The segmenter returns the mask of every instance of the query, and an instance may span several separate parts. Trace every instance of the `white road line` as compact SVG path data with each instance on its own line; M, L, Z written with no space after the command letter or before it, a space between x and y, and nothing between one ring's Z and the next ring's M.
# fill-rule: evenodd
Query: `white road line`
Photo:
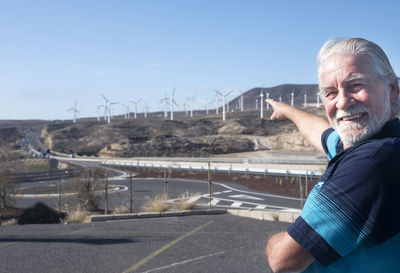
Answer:
M212 199L211 201L211 205L214 206L218 204L220 200L218 199Z
M229 193L233 191L231 190L227 190L223 191L223 193Z
M259 205L254 208L256 209L264 209L268 206L264 205Z
M220 255L226 252L227 251L223 251L219 252L211 254L198 257L190 259L180 262L175 263L165 266L149 270L142 272L143 273L149 273L158 271L171 268L176 266L185 264L191 262L203 259L214 256Z
M279 206L269 205L267 205L268 209L269 210L274 209L283 210L287 211L286 210L295 212L299 212L300 210L292 208ZM257 206L259 205L263 205L264 204L256 203L252 202L242 201L242 204ZM218 198L218 202L221 201L233 202L233 203L238 201L236 200L222 198ZM207 198L208 198L208 194L205 194L200 197ZM218 207L222 207L221 205L218 205ZM222 206L224 207L226 206Z
M236 202L232 203L231 207L239 207L243 204L240 202Z
M222 193L223 192L213 192L212 195L218 195Z

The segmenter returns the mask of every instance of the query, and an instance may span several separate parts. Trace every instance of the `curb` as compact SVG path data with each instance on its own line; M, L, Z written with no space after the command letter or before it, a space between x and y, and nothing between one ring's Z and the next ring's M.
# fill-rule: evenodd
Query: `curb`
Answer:
M157 213L159 212L139 213L121 214L99 215L94 215L90 216L90 222L94 222L113 221L117 220L140 219L152 218L169 217L187 216L194 215L205 215L220 214L224 214L228 211L225 209L208 209L206 210L191 210L177 211L165 212Z
M229 209L227 211L228 215L229 214L237 216L251 218L261 220L271 221L278 222L285 222L292 223L300 216L300 212L294 212L276 211L278 210L272 211L251 210Z

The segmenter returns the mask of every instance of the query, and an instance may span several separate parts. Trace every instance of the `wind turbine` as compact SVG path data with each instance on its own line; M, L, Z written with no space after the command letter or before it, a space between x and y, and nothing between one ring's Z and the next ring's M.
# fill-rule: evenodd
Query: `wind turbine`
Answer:
M266 103L266 109L269 110L269 103ZM268 101L269 97L269 93L266 93L266 98Z
M136 120L137 116L137 104L142 100L140 99L136 101L129 100L129 103L130 101L133 105L134 103L134 117Z
M176 88L177 87L175 87L169 99L170 107L170 120L173 120L173 105L175 104L177 106L179 105L175 102L174 97L175 92Z
M225 100L228 95L232 93L232 91L224 93L222 93L215 89L215 92L221 96L222 98L223 110L222 108L223 112L223 121L227 120L226 119L225 106Z
M261 119L264 118L263 102L263 96L264 98L263 89L262 87L260 94L260 117Z
M205 98L204 102L205 104L204 105L206 108L206 113L208 116L209 112L209 105L214 102L214 99L208 102L207 102Z
M240 109L242 113L244 110L244 103L243 92L241 89L240 94L241 94L240 97Z
M294 106L294 93L292 90L291 97L291 106Z
M186 104L190 106L190 116L193 117L193 109L195 98L196 97L189 97L191 98L187 98L188 103Z
M100 115L101 111L104 106L105 105L98 105L97 108L97 121L100 121Z
M130 117L130 110L129 105L123 104L122 105L125 109L125 116L124 114L125 119L129 119Z
M76 123L76 115L79 114L79 110L77 108L77 101L75 101L74 106L66 110L69 111L73 111L73 123Z
M305 92L304 97L304 107L307 107L307 95Z
M111 105L114 105L119 103L117 102L110 102L104 95L103 93L102 96L105 101L104 108L105 108L104 112L105 116L105 119L107 115L107 123L110 123L111 119Z
M219 97L217 92L215 101L216 105L216 115L220 114L219 113Z
M169 101L169 97L168 99L167 94L164 95L166 96L162 99L161 99L160 103L163 103L164 111L164 118L167 118L168 114L167 116L167 106L169 105L167 105Z
M144 104L144 118L147 118L147 114L149 110L149 106L145 103Z

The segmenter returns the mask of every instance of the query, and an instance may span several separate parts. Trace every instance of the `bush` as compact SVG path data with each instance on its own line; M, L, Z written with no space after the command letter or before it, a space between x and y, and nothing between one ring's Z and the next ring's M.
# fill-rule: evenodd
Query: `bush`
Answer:
M45 204L41 202L37 202L33 207L25 209L23 213L19 219L18 220L18 224L51 224L60 223L62 219L66 217L66 214L62 213L59 213Z
M67 223L82 223L86 221L89 215L87 211L79 204L78 204L75 206L69 207L68 205L64 206L66 207L67 215L66 219L62 222Z

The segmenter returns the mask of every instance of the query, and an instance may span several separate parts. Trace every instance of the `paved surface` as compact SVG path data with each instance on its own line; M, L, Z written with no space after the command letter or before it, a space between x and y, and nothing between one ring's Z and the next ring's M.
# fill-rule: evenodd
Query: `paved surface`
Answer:
M261 221L224 214L226 215L217 215L159 218L85 224L51 225L0 226L0 272L41 272L147 272L180 273L197 272L234 273L253 272L271 272L267 264L264 252L264 248L267 238L276 232L286 229L287 223Z
M227 182L213 182L212 187L212 198L211 203L213 208L242 209L272 210L287 211L298 211L301 205L300 199L273 195L255 191L241 185L234 184ZM135 178L133 182L133 206L135 212L139 212L144 204L151 198L163 193L164 189L164 183L163 179L144 178ZM208 185L207 181L190 180L180 179L170 179L167 185L168 199L172 200L180 197L182 193L187 192L200 195L198 202L207 205L209 202ZM110 178L110 185L120 186L121 190L109 192L109 207L111 210L124 204L129 204L130 192L127 187L130 187L129 182L125 177ZM56 208L58 200L58 195L47 196L42 194L35 196L20 196L16 198L16 206L22 208L32 206L38 201L44 202L50 206ZM57 188L59 182L46 181L42 182L28 183L17 185L21 188L31 188L40 187ZM63 203L74 197L70 195L61 197ZM104 207L102 202L99 207ZM68 183L66 179L63 184ZM103 197L103 193L99 196Z

